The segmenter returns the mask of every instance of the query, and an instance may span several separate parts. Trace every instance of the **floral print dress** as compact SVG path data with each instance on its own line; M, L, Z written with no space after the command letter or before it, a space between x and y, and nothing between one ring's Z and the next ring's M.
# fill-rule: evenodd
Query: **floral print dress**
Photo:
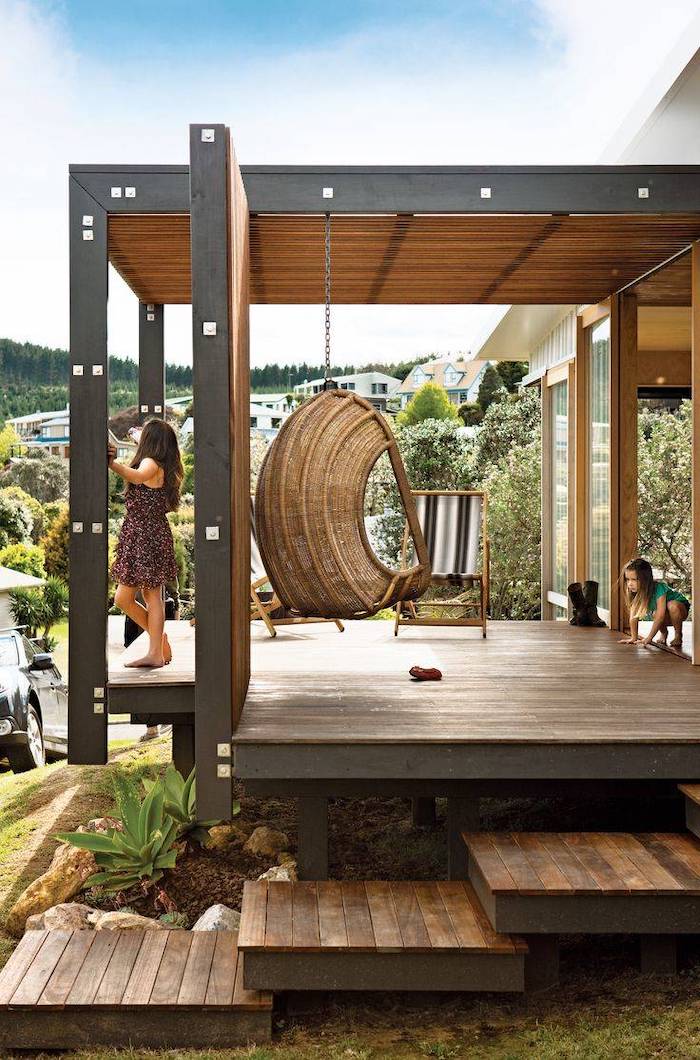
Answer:
M119 536L115 559L111 571L113 579L120 584L141 588L156 588L174 581L177 576L177 566L175 558L172 533L167 518L167 500L165 487L152 488L142 484L129 484L125 498L126 513Z

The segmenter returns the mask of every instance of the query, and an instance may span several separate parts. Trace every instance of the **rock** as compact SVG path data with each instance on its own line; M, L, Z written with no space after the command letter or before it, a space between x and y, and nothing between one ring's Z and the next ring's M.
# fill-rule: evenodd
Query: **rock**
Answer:
M89 918L96 931L107 930L145 929L168 930L168 926L157 920L142 916L136 913L120 910L103 912L98 910L93 910Z
M109 832L110 830L123 831L123 826L121 821L113 817L106 816L94 819L88 822L85 826L81 826L78 831L101 833Z
M207 849L223 849L234 843L244 843L248 838L252 829L244 825L234 822L218 825L216 825L209 829L209 836L206 842Z
M28 918L35 914L40 914L57 905L67 902L81 890L89 876L97 872L97 866L92 853L78 848L66 843L61 843L56 849L49 869L29 885L17 900L8 914L5 924L6 931L17 938L23 934Z
M276 865L272 867L258 877L259 880L264 880L294 882L298 879L296 862L292 860L280 865Z
M241 913L222 904L215 904L207 909L198 919L191 929L193 931L237 931L240 925Z
M48 930L63 930L70 931L88 928L92 926L88 919L94 911L92 907L78 903L61 903L39 914L35 914L29 917L25 926L25 931L41 929Z
M254 830L245 844L244 849L248 852L257 855L275 857L289 846L288 837L284 833L265 826L259 826Z
M296 862L294 856L290 852L286 851L281 851L278 856L277 861L279 865L283 865L288 863L292 863L296 867Z

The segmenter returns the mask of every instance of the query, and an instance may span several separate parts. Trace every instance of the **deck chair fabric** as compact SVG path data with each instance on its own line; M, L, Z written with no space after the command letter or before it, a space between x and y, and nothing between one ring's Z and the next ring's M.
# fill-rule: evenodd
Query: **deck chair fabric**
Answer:
M266 595L269 599L263 598L261 592L264 586L271 585L260 554L256 536L256 528L254 504L256 499L251 495L250 502L250 520L251 532L250 551L251 609L250 614L251 620L262 619L268 631L272 637L276 636L276 626L301 623L325 621L321 619L289 618L282 617L278 618L273 617L275 612L280 610L282 606L274 590ZM341 632L345 628L339 620L335 623Z
M420 612L421 602L399 604L396 609L395 632L404 624L479 626L486 637L486 611L488 604L488 577L489 547L486 526L486 495L477 491L413 491L419 521L427 547L432 570L431 584L453 586L459 590L477 586L479 590L479 616L473 618L423 617ZM464 609L465 599L434 600L435 607L443 612L451 608ZM404 550L408 545L407 535L404 535ZM423 605L432 602L424 599Z
M479 555L483 504L483 496L476 494L417 494L415 498L418 516L429 553L433 578L455 585L468 585L480 571Z

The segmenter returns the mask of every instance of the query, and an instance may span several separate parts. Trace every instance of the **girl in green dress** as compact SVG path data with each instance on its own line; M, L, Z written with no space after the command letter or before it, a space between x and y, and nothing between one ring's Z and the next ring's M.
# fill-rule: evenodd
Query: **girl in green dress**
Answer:
M672 588L666 581L654 579L651 565L644 558L634 558L623 567L622 576L630 618L630 636L622 639L621 643L640 643L647 648L658 634L658 643L667 644L668 626L673 626L675 636L670 646L679 649L682 645L682 627L689 614L690 602L683 594ZM648 634L643 638L639 636L638 627L640 621L652 621L652 626Z

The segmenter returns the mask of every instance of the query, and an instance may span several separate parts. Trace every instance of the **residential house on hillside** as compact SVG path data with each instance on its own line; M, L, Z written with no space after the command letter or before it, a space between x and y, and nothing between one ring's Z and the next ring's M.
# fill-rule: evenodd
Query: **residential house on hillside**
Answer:
M476 401L486 365L482 363L476 364L472 361L466 362L460 359L443 359L416 365L400 386L398 391L401 401L401 409L405 408L416 393L425 383L432 382L444 387L452 404L458 405Z
M68 415L68 405L64 409L48 411L40 411L8 419L6 422L13 427L19 438L23 441L38 437L42 432L43 426L51 420Z
M292 411L292 404L288 399L288 394L250 394L250 402L270 409L277 413L288 413Z
M399 379L380 372L373 371L333 377L339 389L346 389L354 392L367 400L377 409L381 412L386 412L388 399L398 392L401 383ZM295 396L301 400L318 393L323 389L324 379L319 378L299 384L294 387Z
M22 449L41 448L49 455L68 460L70 456L70 417L68 411L59 414L52 413L43 421L38 429L20 436L21 442L13 456L18 456ZM112 430L108 430L108 436L109 442L116 447L118 460L131 460L136 450L135 444L127 440L119 440Z

